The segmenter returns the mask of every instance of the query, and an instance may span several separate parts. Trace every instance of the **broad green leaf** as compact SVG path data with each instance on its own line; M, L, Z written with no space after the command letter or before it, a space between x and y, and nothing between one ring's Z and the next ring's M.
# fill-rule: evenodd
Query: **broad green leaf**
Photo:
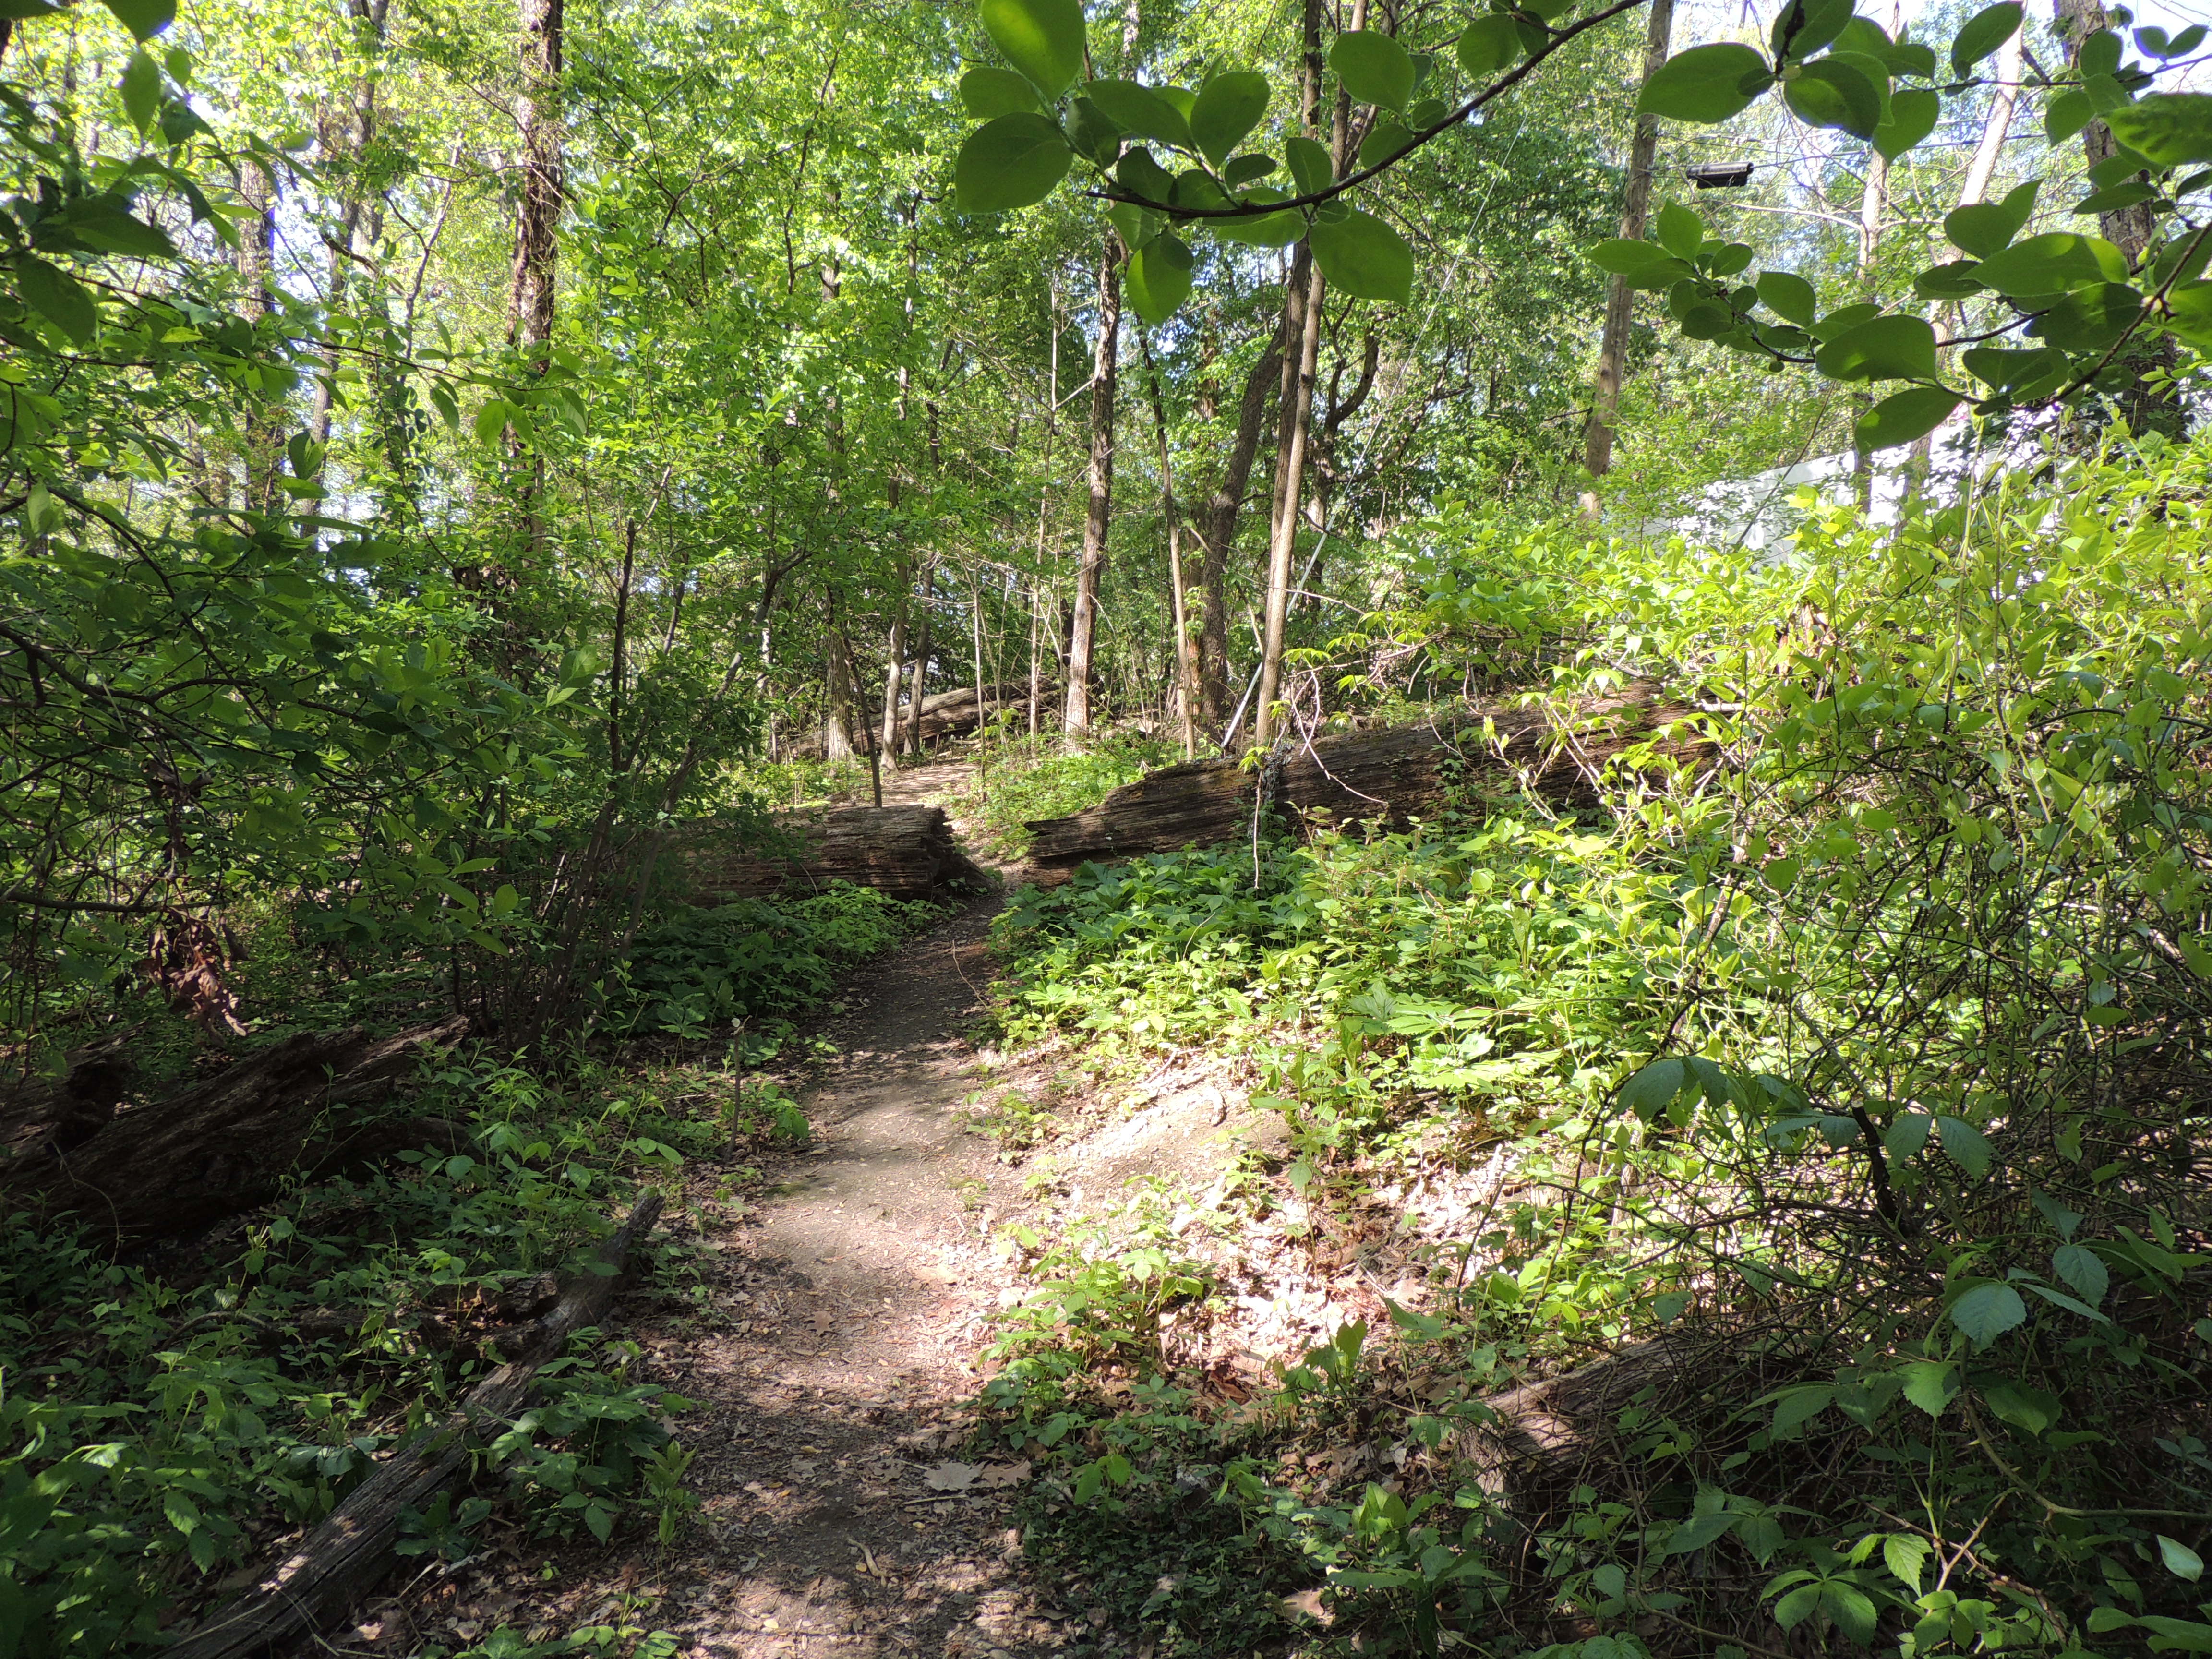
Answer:
M2006 43L2021 27L2025 8L2015 0L2002 0L1974 15L1960 30L1951 49L1951 64L1954 76L1964 76L1977 64Z
M1912 289L1916 297L1937 300L1969 298L1982 290L1982 284L1973 274L1979 264L1972 259L1951 262L1922 271L1913 280Z
M1358 30L1340 35L1331 50L1329 60L1352 100L1395 111L1401 111L1413 91L1417 77L1415 64L1405 48L1392 36L1376 30Z
M1649 1062L1623 1085L1619 1096L1620 1104L1646 1121L1653 1121L1674 1103L1687 1082L1688 1073L1680 1058L1667 1057Z
M1886 1538L1883 1544L1883 1559L1889 1571L1916 1597L1920 1594L1931 1546L1928 1540L1909 1534L1893 1534Z
M1778 1438L1792 1436L1805 1424L1826 1410L1834 1399L1835 1389L1827 1385L1812 1385L1786 1390L1777 1401L1772 1421L1772 1433Z
M1734 331L1739 325L1739 319L1729 306L1709 296L1693 300L1682 308L1678 316L1679 326L1686 337L1699 340L1717 340Z
M173 22L176 13L176 0L104 0L107 9L138 41L143 42L161 33Z
M1167 320L1182 304L1192 288L1193 256L1188 247L1173 234L1163 232L1139 250L1129 263L1126 287L1132 303L1147 325L1157 326Z
M1960 1389L1955 1366L1946 1362L1917 1361L1906 1364L1901 1370L1904 1398L1931 1418L1940 1418Z
M2143 320L2144 296L2125 283L2098 283L2072 290L2055 307L2036 319L2027 332L2067 352L2086 355L2106 350ZM2092 1009L2092 1015L2108 1011Z
M1856 380L1892 379L1932 380L1936 377L1936 340L1932 325L1919 317L1893 314L1877 318L1852 329L1820 347L1815 363L1820 373L1837 380Z
M1800 62L1839 39L1852 22L1852 0L1789 0L1770 29L1769 48L1778 62Z
M1386 117L1376 120L1359 146L1356 165L1362 170L1383 164L1406 151L1413 143L1413 135L1401 122Z
M158 116L161 100L161 72L154 59L142 49L133 52L120 76L119 89L125 112L133 125L142 135L150 130Z
M1127 192L1146 201L1166 204L1173 193L1174 179L1145 149L1134 149L1122 155L1115 168L1115 181Z
M990 64L970 69L962 76L957 88L964 107L977 119L988 120L1001 115L1039 110L1037 94L1028 79L1014 71Z
M1212 76L1200 88L1187 124L1200 150L1218 168L1264 117L1271 94L1266 76L1251 71L1235 71Z
M1693 275L1691 266L1652 243L1637 240L1615 240L1601 244L1590 250L1588 258L1601 269L1626 279L1632 289L1660 289Z
M1705 240L1704 222L1694 210L1677 203L1668 203L1660 209L1656 223L1657 240L1668 252L1686 261L1696 258Z
M2212 94L2192 93L2154 93L2136 100L2125 108L2113 111L2106 120L2116 138L2161 168L2212 161Z
M1863 452L1870 453L1916 441L1933 430L1952 414L1960 400L1959 395L1941 386L1914 386L1886 397L1854 423L1855 442Z
M2201 1581L2204 1570L2204 1562L2196 1551L2166 1535L2158 1534L2157 1538L2162 1563L2170 1572L2192 1583Z
M1294 210L1238 218L1212 218L1191 222L1220 239L1245 245L1273 247L1289 246L1301 239L1306 233L1307 222L1304 214ZM1245 201L1261 204L1286 199L1285 191L1261 185L1243 192Z
M2109 1289L2110 1275L2106 1265L2094 1251L2081 1244L2065 1243L2054 1251L2051 1261L2052 1268L2057 1276L2092 1307L2100 1304Z
M2107 27L2097 29L2082 39L2075 56L2075 69L2085 77L2113 76L2118 70L2124 49L2122 40L2115 31Z
M1996 1417L2032 1434L2041 1436L2061 1419L2063 1407L2057 1395L2019 1381L2007 1379L1984 1382L1978 1385L1978 1393Z
M1863 1648L1871 1644L1876 1631L1879 1618L1874 1601L1863 1591L1841 1579L1830 1579L1821 1586L1820 1605L1842 1632Z
M17 287L24 301L78 346L90 343L97 331L100 320L96 303L89 291L68 273L43 259L24 255L16 265Z
M1978 1347L1985 1347L1998 1337L2025 1322L2027 1312L2021 1297L2009 1285L1985 1281L1968 1288L1950 1305L1949 1316L1954 1326Z
M1686 1554L1707 1547L1732 1530L1741 1517L1737 1513L1723 1510L1715 1510L1692 1517L1675 1528L1668 1536L1663 1553L1668 1555Z
M511 406L500 398L489 398L478 410L473 420L473 430L477 442L487 445L496 441L507 424L513 412Z
M1973 1126L1956 1116L1939 1114L1936 1121L1939 1137L1945 1153L1972 1179L1979 1180L1988 1174L1993 1161L1993 1151L1988 1139Z
M1510 19L1494 14L1478 18L1459 37L1455 52L1462 69L1472 80L1481 82L1516 62L1522 54L1519 32Z
M1783 271L1765 271L1757 279L1755 286L1761 301L1778 315L1799 326L1809 326L1817 318L1817 294L1809 282L1792 273Z
M2100 238L2061 232L2042 234L2019 241L1984 259L1975 274L1984 285L2008 296L2036 296L2057 294L2087 283L2125 281L2128 272L2125 258L2114 245Z
M1930 135L1941 116L1941 95L1932 89L1898 90L1891 96L1888 118L1876 130L1872 138L1875 148L1884 158L1893 161L1911 150Z
M1085 21L1079 0L980 0L981 17L988 35L1010 63L1034 84L1048 102L1055 99L1073 83L1082 69L1085 41Z
M2045 105L2045 133L2049 142L2057 143L2077 134L2095 118L2096 111L2087 93L2077 88L2069 88L2051 94Z
M1694 47L1668 58L1646 82L1638 103L1638 112L1704 124L1723 122L1744 110L1773 82L1766 61L1752 48L1735 43L1715 43Z
M1863 68L1872 61L1833 53L1804 67L1798 76L1784 82L1784 96L1792 111L1809 125L1844 131L1861 138L1871 138L1883 121L1887 105L1885 74L1879 82Z
M955 165L956 204L962 212L973 213L1010 210L1029 206L1045 198L1067 173L1075 158L1060 126L1040 114L1015 112L996 118L972 133L963 145Z
M1163 216L1151 210L1129 202L1115 202L1109 208L1107 215L1125 247L1133 250L1143 247L1163 228Z
M1333 166L1328 149L1313 139L1295 136L1285 142L1286 158L1299 194L1310 195L1327 190L1334 181Z
M1885 1152L1892 1160L1904 1162L1917 1157L1925 1146L1933 1127L1933 1119L1929 1114L1920 1111L1908 1111L1900 1114L1893 1120L1884 1137Z
M1316 219L1308 234L1314 258L1330 284L1352 297L1399 303L1410 301L1414 269L1413 252L1402 236L1386 222L1358 210L1350 210L1341 220Z
M2032 214L2039 181L2031 181L2008 193L2001 201L1971 204L1953 210L1945 219L1945 232L1954 246L1978 258L1985 258L2006 247L2025 226Z
M1223 170L1224 180L1232 190L1267 177L1280 169L1280 164L1264 154L1249 153L1232 158Z
M1201 168L1191 167L1177 174L1170 192L1170 204L1176 208L1205 210L1225 210L1234 205L1215 180Z
M1085 93L1100 110L1127 132L1185 150L1195 148L1188 125L1180 111L1155 89L1128 80L1105 79L1089 82Z
M1102 167L1114 166L1121 153L1127 130L1087 96L1079 95L1072 100L1070 119L1066 129L1068 138L1077 154L1088 158Z

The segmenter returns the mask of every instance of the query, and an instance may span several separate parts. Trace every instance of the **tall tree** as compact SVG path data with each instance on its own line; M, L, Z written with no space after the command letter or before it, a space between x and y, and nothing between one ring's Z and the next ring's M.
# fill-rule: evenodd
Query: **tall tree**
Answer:
M1115 440L1115 413L1121 309L1120 277L1121 251L1118 233L1109 228L1103 235L1097 280L1097 320L1091 396L1088 499L1068 647L1064 730L1069 739L1079 739L1089 732L1099 587L1106 560L1110 525Z
M565 156L562 127L561 82L564 70L564 0L520 0L520 91L514 112L520 138L520 184L516 216L509 305L509 336L534 366L542 368L555 323L558 228L564 192Z
M238 235L237 269L240 282L240 315L257 326L270 316L274 306L273 276L276 236L276 182L265 153L252 149L240 158L238 168L239 192L247 215ZM275 504L283 441L276 411L266 399L252 396L246 404L243 422L246 505L250 511L266 512Z

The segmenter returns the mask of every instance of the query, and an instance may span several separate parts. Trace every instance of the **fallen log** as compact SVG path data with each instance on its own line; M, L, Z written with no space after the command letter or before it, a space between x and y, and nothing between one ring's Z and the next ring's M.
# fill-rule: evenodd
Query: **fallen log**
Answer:
M926 744L977 729L975 688L969 684L925 696L921 707L921 738ZM1030 691L1027 681L986 687L983 702L986 720L1007 709L1025 708ZM818 758L825 752L823 734L818 730L787 744L787 753L798 757ZM1047 680L1039 686L1040 708L1048 719L1056 719L1057 684ZM853 734L855 748L863 755L873 746L877 735L872 723L865 721ZM902 699L898 718L902 733L911 715L911 700Z
M979 881L981 874L962 850L942 808L922 805L842 807L781 822L801 847L798 857L766 857L756 848L719 846L712 826L697 826L686 832L678 852L685 875L678 885L696 904L714 904L789 890L811 890L841 880L905 899L927 899L951 884Z
M449 1047L466 1033L468 1019L458 1017L380 1038L360 1026L294 1036L230 1065L203 1084L167 1099L117 1111L112 1100L89 1134L82 1133L105 1090L76 1102L75 1115L56 1114L47 1132L21 1133L0 1168L0 1207L26 1208L44 1220L71 1215L116 1249L186 1234L267 1202L295 1176L316 1180L410 1146L435 1146L458 1152L466 1135L443 1120L396 1117L380 1109L425 1054Z
M395 1562L394 1548L404 1517L423 1510L457 1479L471 1459L474 1440L517 1415L539 1368L559 1353L570 1334L597 1322L609 1304L630 1252L657 1220L663 1202L659 1192L648 1189L620 1226L600 1244L591 1266L571 1279L555 1307L526 1329L515 1358L492 1372L465 1397L459 1409L404 1443L250 1589L214 1613L168 1650L169 1659L246 1659L332 1624L374 1588Z
M1395 829L1437 809L1475 773L1516 781L1561 806L1595 805L1605 764L1688 711L1655 703L1650 687L1583 704L1565 725L1545 711L1516 707L1483 707L1421 725L1328 735L1289 751L1272 773L1255 773L1228 758L1190 762L1165 769L1116 789L1097 805L1070 817L1030 822L1030 860L1046 883L1060 879L1082 863L1206 845L1247 836L1252 830L1255 792L1273 776L1267 810L1298 826L1317 819L1341 823L1379 820ZM1695 738L1663 738L1657 747L1675 759L1694 759L1702 748Z
M21 1077L0 1086L0 1171L21 1162L73 1151L112 1121L137 1071L127 1048L138 1026L106 1035L65 1055L59 1075Z

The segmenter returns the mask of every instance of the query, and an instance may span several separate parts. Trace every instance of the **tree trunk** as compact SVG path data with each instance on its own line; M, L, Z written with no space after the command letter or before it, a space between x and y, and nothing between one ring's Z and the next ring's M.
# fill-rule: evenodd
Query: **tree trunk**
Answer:
M273 172L258 154L248 153L239 161L239 192L248 216L240 228L236 265L241 283L240 313L250 323L258 325L272 311L276 186ZM281 466L281 433L270 404L257 394L249 394L245 405L243 460L247 510L258 513L270 512L275 505Z
M1609 282L1591 413L1585 434L1585 466L1593 477L1604 477L1610 470L1619 401L1633 313L1633 293L1624 276L1613 276ZM1622 240L1641 240L1648 217L1659 124L1656 115L1637 116L1630 150L1620 235ZM1648 15L1643 80L1647 84L1666 61L1669 52L1674 0L1653 0ZM1595 498L1586 500L1586 507L1595 507Z
M908 595L906 574L902 567L897 575L897 596L890 632L884 699L878 734L878 750L887 761L895 754L899 735L899 699L905 671L905 645Z
M852 732L853 697L847 659L842 640L834 632L825 640L826 672L826 702L822 744L823 758L834 766L849 761L855 752Z
M1098 323L1094 356L1090 424L1089 495L1068 651L1063 732L1070 740L1079 740L1090 732L1094 647L1099 586L1107 556L1113 478L1120 312L1120 240L1110 228L1103 239L1098 278Z
M1285 331L1279 321L1275 336L1248 375L1240 404L1235 435L1221 475L1196 515L1194 526L1200 544L1199 580L1203 597L1198 641L1200 716L1210 732L1218 736L1229 716L1229 630L1228 563L1265 422L1271 390L1283 369Z
M920 608L918 638L913 668L912 684L907 724L906 748L918 761L922 752L922 706L926 692L926 678L933 649L934 564L933 560L924 567L917 597Z
M526 359L542 370L556 316L556 234L564 191L564 151L562 134L560 85L564 66L564 0L520 0L520 91L515 112L522 144L522 185L518 208L510 291L510 340L524 348Z

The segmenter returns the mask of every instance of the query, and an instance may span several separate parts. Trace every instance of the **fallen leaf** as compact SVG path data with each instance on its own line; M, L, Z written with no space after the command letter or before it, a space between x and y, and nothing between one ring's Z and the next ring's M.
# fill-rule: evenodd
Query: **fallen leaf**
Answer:
M1280 1606L1286 1613L1310 1617L1326 1626L1333 1621L1333 1614L1322 1605L1320 1590L1306 1589L1281 1598Z
M924 1484L933 1491L961 1492L974 1485L983 1471L982 1466L947 1460L924 1472Z
M1030 1477L1031 1465L1027 1460L1013 1463L982 1465L978 1478L979 1483L987 1486L1001 1487L1018 1484Z

